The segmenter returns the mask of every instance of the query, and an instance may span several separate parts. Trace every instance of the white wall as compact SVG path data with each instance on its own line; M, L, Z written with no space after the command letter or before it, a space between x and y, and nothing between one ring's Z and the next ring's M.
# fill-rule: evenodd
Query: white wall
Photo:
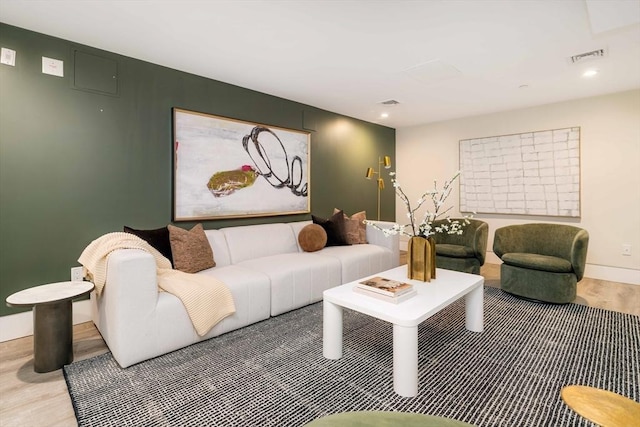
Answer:
M33 310L0 317L0 342L3 342L31 335L33 335ZM75 325L87 322L92 321L90 299L72 302L72 324Z
M439 186L459 169L459 140L464 139L572 127L581 127L581 218L567 218L476 214L476 218L486 221L490 226L489 249L493 246L493 232L496 228L511 224L534 222L566 223L586 229L590 235L586 277L640 284L640 89L619 93L528 108L397 129L396 160L398 181L413 202L437 180ZM459 215L457 183L446 206L454 205L451 216ZM404 204L398 201L396 205L397 222L405 223L406 211ZM632 256L622 256L622 244L632 244ZM489 252L487 261L499 263L499 259Z

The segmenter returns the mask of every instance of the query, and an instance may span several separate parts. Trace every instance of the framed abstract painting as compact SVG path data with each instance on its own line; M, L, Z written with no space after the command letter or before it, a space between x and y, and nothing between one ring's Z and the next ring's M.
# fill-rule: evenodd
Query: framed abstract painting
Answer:
M309 179L310 151L310 133L238 120L197 112L173 108L173 221L209 220L225 218L256 217L310 213Z

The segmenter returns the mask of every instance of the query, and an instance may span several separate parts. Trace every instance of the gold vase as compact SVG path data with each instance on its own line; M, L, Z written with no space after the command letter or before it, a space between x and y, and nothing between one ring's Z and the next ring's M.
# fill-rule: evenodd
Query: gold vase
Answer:
M432 279L436 279L435 245L435 241L432 237L426 238L418 236L410 237L408 244L407 264L408 272L408 278L428 282Z

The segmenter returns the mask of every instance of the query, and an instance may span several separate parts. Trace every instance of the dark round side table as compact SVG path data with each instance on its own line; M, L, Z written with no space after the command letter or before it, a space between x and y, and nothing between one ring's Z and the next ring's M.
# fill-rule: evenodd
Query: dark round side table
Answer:
M72 300L88 293L94 289L94 284L90 282L78 281L71 281L47 284L26 289L15 293L6 298L7 306L33 306L34 338L34 372L43 373L59 369L64 365L72 362L73 358Z

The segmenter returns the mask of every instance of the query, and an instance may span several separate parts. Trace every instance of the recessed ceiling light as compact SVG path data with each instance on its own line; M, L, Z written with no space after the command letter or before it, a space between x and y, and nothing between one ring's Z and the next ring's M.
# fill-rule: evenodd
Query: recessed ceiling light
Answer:
M583 73L583 77L593 77L597 75L598 74L598 70L594 69L589 69L591 70L588 70Z
M380 117L383 118L388 118L389 116L389 114L385 112L381 113Z

